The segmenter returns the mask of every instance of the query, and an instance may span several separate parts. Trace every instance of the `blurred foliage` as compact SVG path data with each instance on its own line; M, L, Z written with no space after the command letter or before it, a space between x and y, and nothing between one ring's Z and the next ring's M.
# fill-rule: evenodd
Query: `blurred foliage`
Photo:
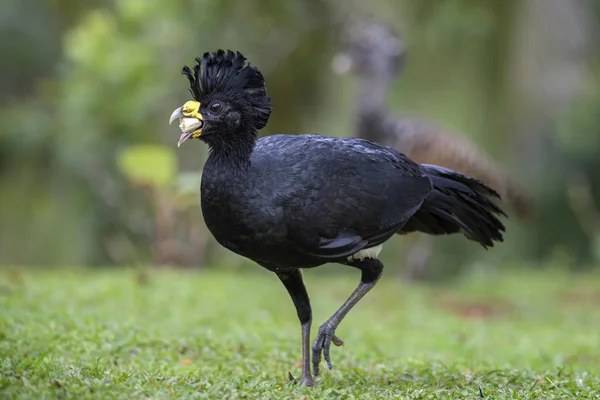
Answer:
M154 207L154 242L152 246L154 250L154 265L195 265L202 264L204 260L204 252L208 236L206 230L198 229L198 224L200 217L197 213L198 200L198 189L200 185L201 173L180 173L178 169L176 155L172 148L161 145L142 144L144 145L133 145L121 151L117 158L117 164L120 170L132 185L145 190ZM178 235L178 231L182 231L183 235Z
M194 248L190 237L201 237L206 244L207 263L246 263L210 242L199 211L197 180L207 148L197 144L176 150L177 130L166 123L170 112L188 98L187 83L179 74L181 67L203 53L220 48L239 49L264 72L275 111L264 134L279 132L318 132L341 136L351 129L356 92L354 78L333 75L329 65L337 50L335 21L365 11L395 25L409 48L406 70L391 89L390 110L424 116L471 137L536 191L541 217L530 225L509 221L507 242L484 255L460 238L445 238L438 253L438 273L453 271L447 264L564 257L578 267L597 262L599 229L595 216L600 207L600 121L597 110L600 106L598 40L599 1L552 0L553 6L541 8L545 0L445 0L349 2L343 6L327 0L172 1L142 0L87 1L53 0L41 2L9 0L0 5L0 49L9 61L0 65L4 78L0 84L0 202L0 264L55 264L121 265L156 262L157 222L165 212L174 215L172 239ZM584 35L586 44L574 52L568 43L542 38L549 27L565 37L574 37L567 27L590 25ZM577 25L548 23L569 11L588 19ZM158 179L166 185L158 189L154 180L152 194L132 182ZM388 260L396 264L398 251L389 246ZM172 263L194 265L193 259L172 259ZM572 69L582 78L572 83ZM541 56L544 64L536 66L536 58ZM149 155L148 151L158 151L162 156ZM168 170L178 171L175 178Z
M177 163L176 156L172 150L163 146L153 145L136 145L122 151L117 160L119 168L124 175L128 177L131 182L143 185L147 185L159 189L169 189L177 174Z

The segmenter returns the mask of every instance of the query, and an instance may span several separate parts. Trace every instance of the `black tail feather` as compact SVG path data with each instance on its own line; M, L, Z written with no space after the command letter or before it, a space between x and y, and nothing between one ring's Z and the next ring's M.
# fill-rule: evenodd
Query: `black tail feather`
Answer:
M433 235L452 234L462 231L466 237L481 244L485 248L494 246L494 241L502 242L505 228L496 215L506 216L503 210L492 201L492 197L501 198L497 192L480 181L443 167L422 164L422 168L428 174L432 181L434 189L424 202L419 210L408 220L399 233L407 233L417 231Z

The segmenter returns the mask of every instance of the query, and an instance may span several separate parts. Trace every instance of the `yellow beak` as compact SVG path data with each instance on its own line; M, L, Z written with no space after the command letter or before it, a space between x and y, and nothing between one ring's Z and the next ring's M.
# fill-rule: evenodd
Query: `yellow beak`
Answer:
M188 101L182 106L174 110L169 119L169 124L178 119L180 128L183 133L180 137L178 143L178 148L183 143L191 138L197 138L201 136L204 123L202 116L199 112L200 103L195 101Z

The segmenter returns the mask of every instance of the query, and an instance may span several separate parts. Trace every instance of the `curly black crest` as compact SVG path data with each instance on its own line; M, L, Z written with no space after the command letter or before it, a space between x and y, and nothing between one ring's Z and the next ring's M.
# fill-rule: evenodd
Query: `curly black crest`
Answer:
M197 63L193 68L193 72L187 65L183 67L182 74L186 76L190 82L190 91L195 101L200 101L204 97L215 92L236 92L249 101L254 112L254 127L259 130L267 124L272 108L269 98L266 93L265 81L261 73L257 68L252 66L240 52L226 51L220 49L213 53L206 52L201 58L194 58Z

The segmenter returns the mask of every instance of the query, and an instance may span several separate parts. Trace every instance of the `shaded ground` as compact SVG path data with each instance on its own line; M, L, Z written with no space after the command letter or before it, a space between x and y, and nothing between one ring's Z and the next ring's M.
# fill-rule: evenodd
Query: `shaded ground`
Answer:
M300 388L287 381L287 374L300 375L299 328L294 309L282 285L269 273L242 274L153 271L142 277L132 270L0 271L0 398L297 398L478 398L600 398L600 276L571 277L555 272L525 274L511 277L481 276L450 287L403 286L389 276L344 321L337 332L347 345L332 349L333 371L326 370L313 389ZM326 275L307 270L305 275L314 310L315 330L354 288L359 274Z

